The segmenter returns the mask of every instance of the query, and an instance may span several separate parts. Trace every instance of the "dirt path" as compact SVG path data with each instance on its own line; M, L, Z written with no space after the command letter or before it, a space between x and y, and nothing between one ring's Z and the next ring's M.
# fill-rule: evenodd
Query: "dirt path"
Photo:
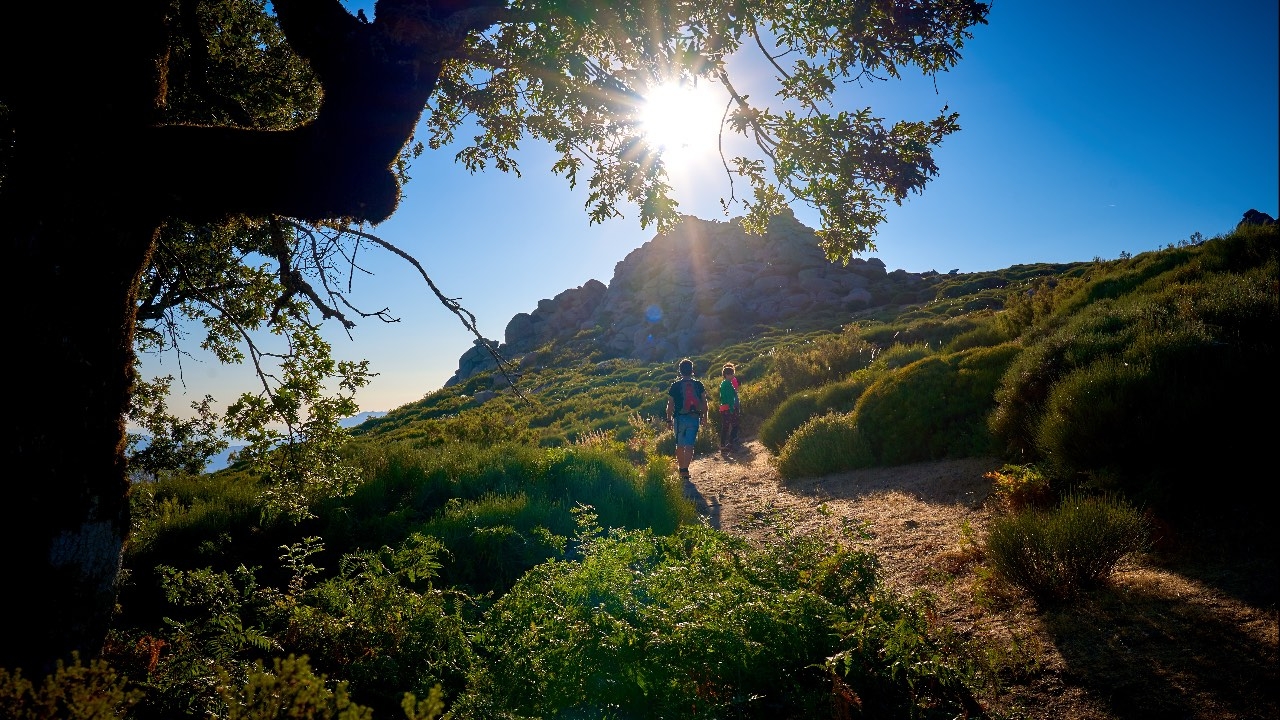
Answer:
M1132 562L1113 575L1110 588L1063 609L1042 610L1017 591L983 579L981 541L996 509L985 473L1002 465L996 458L971 458L850 472L783 484L767 449L754 438L730 456L695 457L686 491L714 527L762 543L775 537L774 523L781 517L794 531L812 533L856 523L867 531L863 542L879 557L885 582L903 594L923 589L935 595L938 620L994 649L1004 685L988 702L991 709L1012 718L1100 720L1134 720L1138 718L1199 718L1220 720L1277 717L1277 611L1274 603L1253 603L1169 569Z

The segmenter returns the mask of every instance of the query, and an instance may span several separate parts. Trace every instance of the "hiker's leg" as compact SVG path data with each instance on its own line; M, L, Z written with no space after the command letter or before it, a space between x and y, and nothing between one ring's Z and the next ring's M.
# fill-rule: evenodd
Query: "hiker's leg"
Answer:
M678 467L682 470L687 470L692 458L698 429L697 417L681 416L675 417L675 426L676 456Z

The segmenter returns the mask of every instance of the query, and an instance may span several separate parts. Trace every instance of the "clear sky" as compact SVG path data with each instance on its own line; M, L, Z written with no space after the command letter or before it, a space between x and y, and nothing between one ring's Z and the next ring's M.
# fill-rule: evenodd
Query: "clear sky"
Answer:
M930 81L913 77L847 90L848 109L868 106L885 119L929 119L945 104L959 113L961 129L934 152L941 172L921 194L889 209L872 254L892 269L974 272L1024 263L1085 261L1160 248L1199 232L1208 237L1229 231L1250 207L1279 218L1278 5L1274 0L1224 0L1216 3L995 0L986 26L977 26L957 68ZM452 161L453 150L429 153L415 162L400 210L373 232L417 257L440 289L475 314L481 334L499 341L510 317L593 278L608 284L616 263L655 234L640 228L636 213L592 227L583 206L586 195L550 172L553 154L532 141L519 154L523 178L494 171L473 175ZM335 325L328 334L338 359L369 359L378 377L357 396L363 411L385 411L416 400L443 386L474 339L436 299L414 269L394 256L368 251L361 259L376 276L356 279L354 299L366 311L388 307L402 322L388 325L366 319L348 337ZM688 166L672 180L683 212L707 219L725 219L717 200L729 192L717 159L708 153L700 170ZM195 357L182 361L186 392L169 403L175 412L208 392L222 403L253 387L248 373ZM178 373L176 357L148 358L142 371L148 375ZM816 228L817 216L797 207L799 220ZM714 126L704 136L714 143Z

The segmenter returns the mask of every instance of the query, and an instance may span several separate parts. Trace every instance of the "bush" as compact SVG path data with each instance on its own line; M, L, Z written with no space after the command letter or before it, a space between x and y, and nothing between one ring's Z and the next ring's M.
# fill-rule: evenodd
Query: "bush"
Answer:
M885 370L877 366L856 371L844 380L825 384L812 391L806 391L786 398L762 424L759 431L759 437L762 443L773 452L778 453L791 434L812 417L832 412L845 413L852 411L865 390L878 378L885 374Z
M129 689L127 679L103 660L93 660L84 664L77 653L73 653L71 665L59 661L54 672L37 685L23 676L20 670L11 671L0 667L0 708L8 720L46 720L54 718L69 720L85 720L126 717L144 696L137 688Z
M855 371L848 379L828 384L816 389L816 401L820 412L832 411L840 413L851 412L863 393L883 372L873 368Z
M1256 422L1254 408L1274 406L1280 388L1270 368L1277 358L1274 329L1280 318L1275 297L1275 264L1266 269L1234 275L1211 275L1184 282L1167 281L1149 292L1098 302L1080 311L1055 331L1031 344L1011 365L995 395L998 405L989 425L1011 454L1033 463L1051 459L1057 476L1082 476L1149 506L1201 515L1210 503L1214 512L1233 510L1230 494L1201 495L1192 484L1206 474L1250 472L1269 446L1267 424Z
M880 379L865 390L857 404L854 415L867 445L880 465L894 465L933 460L948 457L969 457L995 454L997 447L987 425L988 416L995 406L993 394L1007 367L1020 351L1015 343L1007 343L999 346L924 357Z
M925 607L896 597L877 582L875 556L823 542L798 539L759 549L704 526L687 526L671 537L658 537L647 531L617 532L587 540L581 561L540 564L494 604L475 640L490 662L486 675L450 708L458 717L721 718L840 717L859 709L862 717L956 717L964 711L974 677L963 648L949 644L952 638L933 636ZM855 688L864 705L831 692L833 688Z
M779 405L760 426L758 436L764 446L775 453L779 451L790 435L794 431L819 412L816 393L806 391L789 397Z
M1001 506L1010 511L1018 511L1031 508L1042 508L1048 505L1052 497L1049 480L1039 469L1033 466L1005 465L998 470L986 473L983 477L990 479L994 482L994 495Z
M112 632L103 655L130 678L142 678L146 694L134 715L115 714L109 717L171 718L228 716L227 704L236 705L244 718L268 716L248 713L254 697L262 697L262 685L278 682L311 708L328 696L305 697L322 691L310 668L343 684L342 694L374 711L377 717L398 715L406 691L427 698L437 686L440 692L461 690L478 665L462 619L453 603L466 596L452 588L448 593L435 587L443 548L438 539L419 533L397 547L343 555L333 571L320 566L325 548L318 536L278 550L281 573L241 566L234 573L158 568L167 605L155 613L165 619L166 630L123 629ZM255 664L285 655L296 658L265 672ZM287 717L327 719L335 715L297 711ZM260 578L272 576L282 582L276 586L264 584Z
M986 544L987 556L997 574L1043 601L1056 601L1070 598L1085 590L1096 586L1108 577L1121 559L1130 554L1145 550L1148 544L1148 522L1143 514L1123 500L1110 496L1088 497L1068 494L1055 509L1048 511L1029 509L996 519L991 524Z
M838 334L822 335L776 353L772 365L781 387L789 394L836 380L868 365L876 357L876 348L861 337L855 329L848 329Z
M853 415L829 413L810 420L803 425L787 440L777 457L777 467L780 475L788 480L822 475L875 465L875 459L854 422Z
M351 702L346 683L339 681L333 689L326 687L327 677L312 672L306 657L275 658L269 671L260 660L243 684L228 675L224 675L218 689L227 710L225 717L229 720L270 720L281 717L307 718L316 720L336 718L372 718L372 711Z

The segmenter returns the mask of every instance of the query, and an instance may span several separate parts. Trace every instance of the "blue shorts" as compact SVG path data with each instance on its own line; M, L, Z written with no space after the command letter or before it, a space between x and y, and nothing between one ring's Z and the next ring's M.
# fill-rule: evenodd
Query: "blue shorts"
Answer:
M699 427L699 416L695 415L681 415L677 414L674 419L674 425L675 443L677 447L685 447L695 445Z

